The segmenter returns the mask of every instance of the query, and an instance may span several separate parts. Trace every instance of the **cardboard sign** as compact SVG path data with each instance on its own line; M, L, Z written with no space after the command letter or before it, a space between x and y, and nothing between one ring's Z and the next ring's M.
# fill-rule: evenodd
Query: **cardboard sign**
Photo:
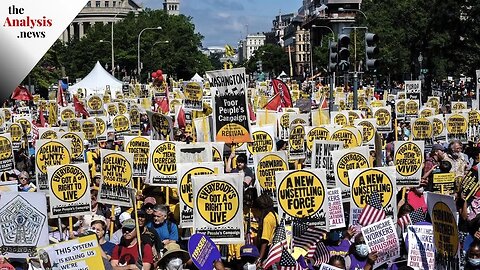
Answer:
M38 192L7 192L1 194L0 201L0 214L2 218L2 223L0 232L1 250L4 255L10 258L26 258L35 256L36 247L48 245L49 241L48 230L47 203L45 194Z
M390 166L388 167L379 167L363 169L354 169L348 171L349 180L351 185L350 216L350 224L354 225L358 224L358 218L363 209L366 205L368 198L374 193L378 193L387 217L395 217L397 208L396 205L396 199L395 195L397 191L396 186L396 177L395 166Z
M90 235L48 246L38 249L38 255L41 261L42 269L53 269L54 265L58 269L73 269L77 270L84 269L92 269L105 270L101 254L101 249L96 238L96 235Z
M276 183L277 187L278 209L280 217L284 214L290 218L304 219L311 224L327 227L327 220L326 222L328 208L326 177L325 169L311 169L309 170L301 170L279 171L275 172Z
M455 179L455 174L456 173L453 172L449 173L433 173L433 185L432 190L433 192L445 195L454 195L456 182Z
M275 143L274 130L274 126L266 126L260 127L256 126L252 127L252 134L253 142L247 143L247 148L249 160L251 157L252 159L254 154L268 152L272 152L276 146Z
M411 121L411 128L412 136L413 140L431 140L433 136L433 125L430 119L423 117L421 118L412 118Z
M51 166L60 165L65 165L71 163L71 139L58 139L56 140L37 140L35 147L35 155L36 177L38 189L43 192L48 193L49 187L47 176L47 167Z
M288 163L287 157L285 151L278 151L276 152L254 154L255 173L256 179L255 184L259 193L261 194L266 193L271 197L275 204L277 203L277 197L275 177L275 173L278 171L288 171Z
M459 140L463 143L466 143L468 139L467 133L468 129L468 116L465 114L461 113L458 113L454 114L447 114L445 115L446 121L446 125L448 141L455 140Z
M150 142L149 159L150 160L148 170L147 178L150 185L157 186L163 186L176 187L177 182L177 178L176 174L177 170L176 165L176 143L172 142L154 140Z
M289 159L291 160L304 159L305 157L305 127L301 124L291 125L291 130L290 130L288 143L289 143L288 151Z
M177 179L180 202L180 222L179 226L183 228L193 227L193 201L192 180L192 176L205 175L222 175L224 169L223 162L205 162L201 163L179 163L177 166Z
M459 241L459 234L457 224L457 216L455 204L453 197L429 192L427 196L427 202L428 210L433 224L435 247L438 255L442 257L455 257L458 255Z
M335 128L332 132L330 139L332 141L336 141L343 142L344 149L345 148L349 148L361 146L362 142L362 135L360 131L356 128L354 127L346 127L342 128Z
M97 140L100 141L106 141L107 137L107 117L101 116L94 118L96 122L95 126L96 128Z
M100 189L98 197L99 202L129 207L132 205L128 194L128 188L132 188L133 164L134 154L118 151L100 149L101 157L101 180Z
M327 190L328 204L328 210L329 214L328 219L328 227L330 230L335 229L342 228L346 227L345 219L345 215L343 207L341 189L339 188L336 188Z
M21 125L17 123L11 123L9 126L7 131L10 133L12 141L13 149L15 150L19 150L21 147L23 136L23 130Z
M405 99L397 99L396 102L395 107L396 105L396 116L398 119L402 119L405 118L406 107L406 103Z
M417 100L408 100L407 98L405 105L405 117L407 121L408 121L413 118L417 118L419 113L419 101Z
M467 201L471 200L473 195L477 192L480 187L480 184L478 180L478 172L472 169L467 172L465 176L461 182L462 190L462 195L465 196Z
M322 263L320 266L319 270L343 270L340 268L338 268L334 266L329 265L325 263Z
M4 172L9 171L14 169L15 162L13 152L13 146L10 134L6 133L7 134L1 134L0 137L0 172Z
M94 148L98 146L97 131L96 121L95 118L90 118L88 119L80 120L81 131L84 133L84 138L89 141L89 146L90 148Z
M50 128L40 127L39 129L38 127L39 139L57 139L58 137L57 133L58 129L59 128Z
M150 112L152 111L147 111L147 112L152 130L152 135L151 135L154 140L172 140L173 138L173 122L171 118L171 117L158 113Z
M355 119L353 124L362 130L362 144L364 145L368 145L372 150L374 147L375 142L376 126L376 119L371 118L367 119Z
M221 258L221 255L215 243L207 236L203 234L198 233L191 236L188 242L188 251L193 262L200 270L211 270L212 267L215 261Z
M245 68L236 68L236 69L209 71L205 72L211 88L213 99L212 108L214 108L213 113L214 120L213 123L214 137L215 141L222 141L228 143L232 143L247 142L251 141L250 128L250 123L247 105L247 77L245 72Z
M392 131L392 120L391 109L388 105L388 107L381 107L373 108L373 115L376 120L376 124L378 132L383 133L388 133Z
M305 137L306 146L305 153L305 160L304 164L308 167L309 166L311 166L311 157L313 148L314 140L327 140L329 139L330 131L325 127L320 127L306 126L305 129L306 134Z
M399 187L404 186L409 187L413 187L418 186L420 181L424 160L424 141L395 141L394 144L395 147L394 162L396 168L397 186Z
M183 92L185 96L184 100L183 98L183 103L184 109L197 110L201 111L203 108L203 89L201 83L192 81L190 82L185 82Z
M334 165L332 157L332 151L336 150L343 149L343 144L340 142L315 140L313 144L313 148L311 160L312 160L311 168L322 168L326 169L326 173L327 181L328 186L333 187L335 186L335 180Z
M150 138L146 136L124 136L125 144L125 152L134 154L133 167L133 176L144 177L147 175L147 171L149 164Z
M63 217L68 217L74 215L86 215L91 214L90 180L89 168L87 163L83 163L79 164L72 164L53 166L47 168L49 182L50 208L50 218Z
M433 234L433 225L411 225L407 227L408 247L408 258L407 265L415 269L435 269L435 254L436 250L434 245Z
M334 169L335 180L336 186L340 187L342 191L342 198L344 202L350 201L351 193L351 184L349 178L349 170L356 169L365 169L370 167L369 156L369 149L366 145L365 147L359 147L341 150L331 151L332 159L334 165L333 169Z
M373 251L378 251L378 258L375 262L374 268L379 266L386 262L393 261L400 256L400 245L398 237L396 231L395 224L391 218L388 218L372 224L362 228L361 230L368 248L369 253Z
M224 175L192 176L192 181L194 204L193 203L194 217L193 223L195 233L201 233L207 235L217 244L244 244L243 205L243 174L232 173Z
M415 80L413 81L405 81L404 87L406 95L406 98L409 99L421 100L421 81L419 80Z
M433 133L433 140L436 141L445 141L447 136L447 130L443 115L436 115L428 118L432 123Z

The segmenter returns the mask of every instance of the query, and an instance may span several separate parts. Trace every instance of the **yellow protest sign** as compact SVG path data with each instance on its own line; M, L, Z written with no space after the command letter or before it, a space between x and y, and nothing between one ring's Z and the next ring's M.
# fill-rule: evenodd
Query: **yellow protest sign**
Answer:
M433 115L433 109L429 108L423 108L420 112L420 117L424 118L429 117Z
M103 104L103 100L99 97L101 96L94 95L92 96L90 96L87 101L87 106L90 110L94 111L98 111L102 110Z
M133 169L133 176L147 176L148 161L149 155L150 141L149 137L141 136L125 136L124 140L126 145L125 150L126 152L134 154Z
M83 132L85 136L85 139L91 141L96 140L97 133L96 130L96 123L95 119L88 119L84 120L81 120L81 127Z
M427 200L428 209L431 217L434 233L434 241L437 254L442 257L449 257L451 258L457 256L459 241L459 234L458 230L455 203L452 196L433 193L429 193Z
M374 117L376 121L377 130L382 133L387 133L391 131L391 123L392 119L391 115L391 111L390 107L380 107L378 108L374 108Z
M21 143L23 135L23 130L20 124L16 123L11 123L8 130L11 136L13 147L16 151L17 150L21 147Z
M59 133L60 138L65 139L71 139L72 148L71 149L71 159L74 161L79 162L84 161L84 153L85 147L83 142L84 138L84 134L80 132L69 132L67 133Z
M406 107L405 106L405 100L403 99L399 99L401 100L397 100L396 105L396 109L397 117L402 118L405 116Z
M48 192L49 184L48 186L47 171L47 167L58 165L65 165L71 163L71 141L66 139L48 140L43 140L41 139L36 141L36 150L35 159L36 171L37 183L40 191Z
M397 176L397 180L396 182L397 186L407 186L411 187L418 186L421 177L423 164L424 160L424 141L395 141L395 146L394 163L396 168Z
M57 139L57 131L50 128L39 128L39 138L42 139Z
M417 100L408 100L406 103L405 107L405 111L406 115L410 117L414 117L418 115L419 109L419 104Z
M466 116L462 114L449 114L451 115L446 115L446 123L447 131L449 136L451 135L455 137L458 137L458 139L464 139L462 138L467 136L466 135L468 128L468 120Z
M455 179L455 175L454 171L449 173L434 173L433 176L433 184L432 191L436 193L447 195L454 195L455 191L455 185L456 181ZM461 183L463 179L459 179L461 180L457 183Z
M203 100L203 91L202 86L197 82L193 82L193 81L185 84L184 91L185 99L183 100L183 104L185 109L198 110L202 110L203 106L202 102Z
M374 141L376 129L376 119L362 119L360 120L358 119L354 121L355 126L360 127L362 127L362 140L363 144L370 144L370 145L374 144Z
M350 148L360 146L362 140L360 132L358 130L349 128L342 128L335 131L334 131L330 137L330 140L334 141L343 142L344 144L344 148Z
M127 106L126 104L122 102L118 102L117 104L118 106L119 114L124 114L128 112Z
M129 189L132 185L133 165L134 154L124 152L100 149L101 157L101 181L98 199L99 202L129 207L131 204L129 193Z
M429 119L425 118L421 117L423 118L412 119L411 127L412 133L414 139L421 140L432 139L433 133L433 125Z
M81 125L78 119L74 118L68 120L68 127L70 132L81 132L82 130Z
M0 137L0 172L2 172L9 171L14 169L14 165L13 146L10 134L1 134Z
M337 125L342 126L346 126L348 123L348 118L345 114L341 113L333 113L333 117L332 122Z
M106 140L107 125L105 120L101 117L95 117L95 127L98 138L98 140ZM102 137L104 138L101 138Z
M130 130L130 123L127 115L118 115L114 117L112 121L112 124L114 128L115 132L124 132Z
M70 107L66 107L62 109L60 115L62 121L65 122L69 119L75 118L75 111Z
M323 127L311 127L309 131L307 132L306 137L306 143L307 149L311 152L313 148L313 144L315 140L329 140L329 136L330 132L327 128Z
M174 142L155 141L156 140L151 142L150 149L150 160L151 160L149 169L150 173L150 178L149 180L151 185L169 185L175 187L177 178L176 173L177 172L176 165L176 146Z
M368 147L357 147L352 149L340 150L332 151L332 155L333 161L335 165L334 170L336 177L337 183L342 189L343 194L343 190L347 190L346 195L341 197L346 198L350 196L350 183L348 175L348 171L354 169L365 169L370 167L368 156Z
M259 184L261 193L265 193L269 195L276 203L277 200L276 195L275 176L275 172L280 171L284 171L288 170L287 159L284 150L279 152L257 154L254 156L256 167L255 166L256 174L255 172L256 178Z
M110 103L106 104L107 109L107 113L111 116L115 116L118 115L119 112L118 107L116 103Z
M255 130L252 134L253 142L251 142L247 143L247 148L250 154L252 154L264 152L269 152L273 150L274 144L274 140L271 134L263 130Z
M292 125L291 130L289 136L289 141L288 139L289 144L288 151L289 155L289 159L293 160L294 159L301 159L305 158L305 151L304 147L305 141L305 128L302 124Z
M434 139L436 140L440 140L442 136L445 138L446 130L444 120L437 117L434 117L430 119L432 119L433 135Z

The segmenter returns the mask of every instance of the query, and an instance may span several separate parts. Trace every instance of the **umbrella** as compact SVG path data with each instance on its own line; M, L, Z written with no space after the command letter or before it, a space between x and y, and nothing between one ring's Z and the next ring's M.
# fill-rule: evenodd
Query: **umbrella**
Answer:
M23 86L18 86L14 91L12 94L11 99L22 101L28 101L33 100L33 97L29 90Z

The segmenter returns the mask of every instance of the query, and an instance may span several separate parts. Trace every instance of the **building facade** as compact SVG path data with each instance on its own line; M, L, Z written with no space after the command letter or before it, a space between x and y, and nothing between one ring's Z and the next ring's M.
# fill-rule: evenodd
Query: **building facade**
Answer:
M68 42L74 39L79 39L85 36L86 31L97 23L107 24L119 21L126 17L129 12L133 12L137 14L143 10L140 4L133 0L90 0L73 21L62 34L59 39L63 42Z
M247 60L251 58L256 50L261 46L265 45L266 36L262 33L258 33L256 34L251 34L247 35L246 39L242 42L242 48L241 50L243 54L242 60Z
M180 13L180 0L164 0L163 9L170 15L179 15Z

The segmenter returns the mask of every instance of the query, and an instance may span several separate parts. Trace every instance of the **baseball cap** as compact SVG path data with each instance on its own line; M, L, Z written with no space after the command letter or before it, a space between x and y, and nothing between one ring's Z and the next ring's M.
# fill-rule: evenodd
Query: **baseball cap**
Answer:
M104 216L95 214L96 215L93 215L91 222L92 224L95 221L100 221L104 223L105 225L106 223L106 218Z
M256 246L254 245L245 245L241 247L240 252L240 256L243 257L253 257L258 258L259 256L259 252Z
M155 205L156 203L156 199L153 197L147 197L146 199L145 197L144 204L150 204Z
M443 150L445 149L443 145L439 144L434 144L432 147L432 152L439 150L445 151Z
M130 218L128 219L126 219L122 224L122 228L133 229L135 229L135 220L134 220Z
M123 224L126 220L131 219L131 217L130 213L126 212L122 212L124 213L121 213L119 217L119 222L123 225L121 226L125 226Z

